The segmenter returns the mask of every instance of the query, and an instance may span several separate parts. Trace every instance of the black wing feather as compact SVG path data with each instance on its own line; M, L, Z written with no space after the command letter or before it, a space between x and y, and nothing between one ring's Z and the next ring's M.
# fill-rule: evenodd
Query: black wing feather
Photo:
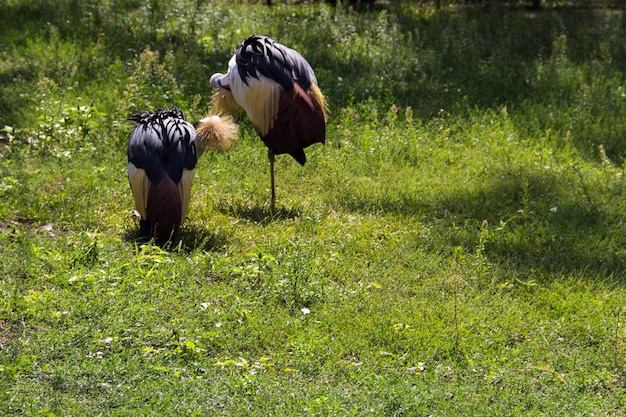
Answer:
M238 43L235 52L237 66L241 79L247 84L247 77L258 78L257 72L277 82L287 91L293 90L293 85L296 81L306 92L310 87L316 80L311 66L298 52L279 43L266 36L258 35L252 35Z
M197 161L197 152L195 144L195 130L192 125L186 122L183 112L175 106L171 109L158 109L154 111L138 112L128 118L136 125L130 136L127 152L128 161L137 167L145 170L149 180L157 185L163 179L165 172L176 184L181 180L183 169L194 169Z

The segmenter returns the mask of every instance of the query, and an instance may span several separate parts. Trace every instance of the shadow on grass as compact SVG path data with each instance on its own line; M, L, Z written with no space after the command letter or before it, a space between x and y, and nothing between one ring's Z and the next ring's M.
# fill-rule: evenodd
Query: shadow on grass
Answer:
M275 221L279 221L291 219L295 219L302 216L300 212L291 208L282 207L278 207L272 210L268 207L254 204L254 203L240 201L238 202L226 202L222 201L216 205L216 209L226 215L239 218L259 224L265 225Z
M201 227L183 225L174 241L169 242L162 246L163 249L174 252L178 251L188 253L196 251L220 251L227 243L227 237L208 229ZM147 244L154 241L141 235L138 227L134 227L127 230L124 235L124 240L130 243L140 245Z
M510 172L497 172L478 187L434 195L408 195L400 193L389 193L392 197L373 196L359 199L347 196L345 201L339 203L343 209L354 212L401 215L416 218L430 231L426 237L420 236L416 244L449 249L452 257L455 248L460 248L467 254L481 253L488 262L519 274L583 274L589 280L603 280L626 286L626 236L619 207L614 207L606 190L589 195L574 175L565 176L547 173Z
M490 212L484 208L472 207L472 202L480 198L475 192L446 198L445 202L453 213L445 223L449 229L440 234L453 246L462 246L467 253L482 253L490 263L522 273L531 273L537 271L567 275L582 272L589 279L610 280L615 283L626 284L626 252L623 248L626 243L620 228L618 216L605 210L590 206L588 202L563 199L557 202L551 207L543 201L534 202L535 194L531 193L532 204L525 204L523 199L528 197L520 197L517 205L513 203L507 212L502 205L498 211ZM490 192L491 196L486 200L494 202L501 195L496 188L489 191L483 190L479 193ZM467 212L453 210L463 206L468 208ZM518 189L520 194L527 192L523 189Z
M177 243L174 247L185 252L202 251L219 251L227 245L228 237L220 233L203 227L191 226L183 226L180 231L176 240Z

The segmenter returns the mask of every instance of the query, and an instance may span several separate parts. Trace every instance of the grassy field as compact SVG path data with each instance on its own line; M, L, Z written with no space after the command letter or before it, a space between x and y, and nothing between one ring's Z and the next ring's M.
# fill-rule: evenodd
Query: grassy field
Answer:
M482 415L617 416L626 414L626 192L626 24L621 10L547 10L532 13L519 9L453 7L440 10L400 2L381 8L356 9L322 4L261 6L220 1L50 0L4 0L0 5L0 290L0 414L32 416L166 415L229 416L456 416ZM178 104L193 121L210 111L210 74L224 70L237 40L261 32L297 49L312 63L331 108L326 145L311 146L304 169L287 156L277 157L277 211L269 211L269 172L266 150L245 117L238 118L241 138L230 152L205 154L199 162L189 217L177 242L165 249L138 241L126 171L125 145L132 126L125 119L134 111Z

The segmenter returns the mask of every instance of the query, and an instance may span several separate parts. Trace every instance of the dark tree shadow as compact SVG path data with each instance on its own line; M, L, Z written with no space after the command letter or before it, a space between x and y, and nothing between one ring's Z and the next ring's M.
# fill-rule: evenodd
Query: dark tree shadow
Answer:
M554 188L560 180L556 177L536 174L525 174L514 180L502 180L488 183L481 189L443 197L441 202L449 214L449 227L464 221L476 225L475 234L449 234L448 239L452 246L460 245L468 251L480 250L489 262L524 273L538 272L570 274L582 272L591 279L603 279L622 284L626 283L626 253L623 249L626 242L620 231L619 216L587 201L581 195L578 199L563 194Z
M603 280L622 285L626 285L626 241L621 224L623 215L608 210L608 204L595 204L586 197L580 186L555 174L527 172L512 173L502 172L495 174L477 188L451 191L443 194L406 196L388 199L383 197L357 198L347 195L345 200L336 202L341 210L363 213L394 214L416 218L432 231L426 237L416 238L416 245L430 245L450 248L450 257L455 247L461 247L465 253L481 253L489 263L522 274L542 273L567 275L584 273L590 280Z

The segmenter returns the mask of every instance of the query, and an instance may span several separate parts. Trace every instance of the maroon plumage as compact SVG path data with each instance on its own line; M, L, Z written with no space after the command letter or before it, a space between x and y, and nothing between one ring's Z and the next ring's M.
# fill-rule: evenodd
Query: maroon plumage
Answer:
M266 146L276 155L281 154L291 154L302 166L307 160L303 149L314 143L325 143L325 125L324 114L322 106L318 101L315 101L295 82L292 91L281 91L277 115L273 125L266 134L261 137Z

